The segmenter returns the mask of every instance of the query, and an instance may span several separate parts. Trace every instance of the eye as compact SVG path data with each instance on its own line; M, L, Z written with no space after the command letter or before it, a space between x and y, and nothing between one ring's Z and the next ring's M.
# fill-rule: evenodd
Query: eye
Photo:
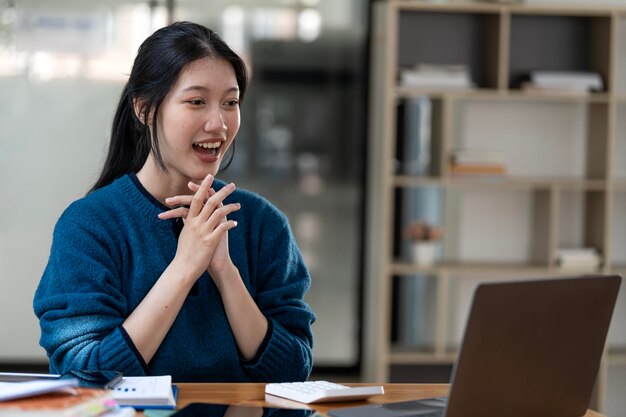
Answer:
M191 104L193 106L200 106L206 103L204 101L203 99L195 98L197 99L193 99L187 100L187 103Z
M226 100L225 105L227 107L237 107L239 104L239 100L236 99Z

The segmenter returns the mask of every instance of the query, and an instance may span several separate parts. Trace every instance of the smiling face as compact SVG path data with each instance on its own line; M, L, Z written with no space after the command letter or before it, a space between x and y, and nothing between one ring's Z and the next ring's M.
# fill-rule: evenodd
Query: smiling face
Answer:
M239 90L234 70L231 64L226 60L207 57L191 62L181 72L176 82L162 103L157 120L157 131L161 154L170 179L175 184L186 184L188 180L200 181L209 173L215 176L226 152L232 143L240 125Z

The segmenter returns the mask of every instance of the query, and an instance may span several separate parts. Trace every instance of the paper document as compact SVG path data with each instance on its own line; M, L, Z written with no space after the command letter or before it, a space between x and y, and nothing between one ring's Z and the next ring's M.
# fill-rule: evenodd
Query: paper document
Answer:
M5 401L15 399L28 397L56 391L66 390L78 387L78 381L75 379L60 379L58 380L39 380L23 382L0 382L0 401Z

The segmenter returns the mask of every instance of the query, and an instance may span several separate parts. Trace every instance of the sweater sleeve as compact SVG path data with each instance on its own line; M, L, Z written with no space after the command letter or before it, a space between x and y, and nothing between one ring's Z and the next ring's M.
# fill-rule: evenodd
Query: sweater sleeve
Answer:
M41 333L40 343L49 355L51 372L63 373L73 369L95 369L120 371L126 375L146 375L147 367L121 326L127 315L127 303L122 291L122 282L113 257L121 255L107 245L107 231L90 224L89 230L72 220L62 217L55 227L50 257L34 297L34 310L40 321Z
M266 224L265 232L261 234L258 267L258 288L255 299L259 308L271 323L267 343L262 346L263 351L257 353L255 362L243 364L253 380L268 382L302 381L307 379L311 372L313 363L312 352L313 337L311 327L316 317L302 298L310 286L310 277L285 216L280 214Z

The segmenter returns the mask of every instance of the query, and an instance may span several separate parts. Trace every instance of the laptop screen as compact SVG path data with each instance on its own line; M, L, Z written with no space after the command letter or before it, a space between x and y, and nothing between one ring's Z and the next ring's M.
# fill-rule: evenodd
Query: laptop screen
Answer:
M584 415L589 405L621 280L620 276L587 276L525 281L482 284L476 289L461 348L454 371L446 417L475 417L497 416L522 417L534 415L545 415L553 417Z
M419 400L345 408L329 411L330 417L407 417L411 416L448 417L518 417L541 416L560 417L583 416L588 409L621 280L620 276L586 276L481 284L476 288L462 344L455 366L451 388L447 402L442 399Z

